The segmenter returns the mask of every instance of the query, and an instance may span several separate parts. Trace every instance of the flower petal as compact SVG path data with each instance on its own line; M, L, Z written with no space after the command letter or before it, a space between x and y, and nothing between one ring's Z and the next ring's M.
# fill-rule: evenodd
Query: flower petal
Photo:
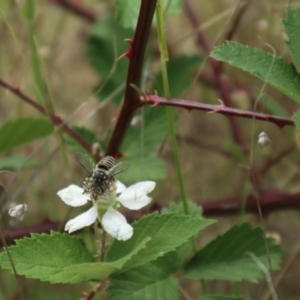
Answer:
M126 186L124 184L117 180L116 187L117 185L116 194L120 194L121 193L126 189Z
M97 217L97 208L93 206L87 211L68 221L65 226L65 231L68 231L68 233L71 233L84 227L92 224L96 221Z
M133 189L140 191L138 192L142 192L146 194L150 193L155 187L156 183L152 181L141 181L143 182L139 182L129 187L130 188L135 188Z
M116 210L109 206L106 213L103 216L101 223L104 230L113 237L119 240L123 240L123 241L127 240L131 238L133 234L133 230L132 226L128 224L125 217L120 213Z
M72 184L73 185L69 185L68 187L57 192L57 194L62 200L64 202L68 205L74 207L76 207L81 206L85 204L90 200L90 196L87 194L83 194L84 192L85 191L81 188L77 186Z
M133 210L137 210L145 206L151 202L152 198L148 197L147 194L153 190L155 186L155 182L150 181L146 181L144 182L140 182L133 185L129 187L119 195L116 199L119 202L124 206L129 209Z

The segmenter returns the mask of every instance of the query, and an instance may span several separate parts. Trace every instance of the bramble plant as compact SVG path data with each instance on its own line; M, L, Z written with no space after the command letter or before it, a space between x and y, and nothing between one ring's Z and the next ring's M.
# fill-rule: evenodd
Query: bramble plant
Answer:
M101 138L96 123L92 130L73 121L74 111L67 111L65 116L58 114L51 92L50 77L39 49L36 31L40 5L33 0L25 0L21 10L23 20L27 25L30 62L35 97L0 78L0 85L41 113L40 117L19 117L3 123L0 129L0 153L8 156L0 159L2 174L36 168L40 173L46 165L50 180L43 186L43 190L52 189L51 201L56 207L54 215L60 222L33 223L33 230L24 229L13 245L9 245L8 234L2 220L1 231L3 250L0 255L0 268L13 272L18 286L20 299L38 299L34 293L26 294L27 287L18 275L54 284L93 284L84 286L86 300L105 294L108 299L188 299L217 300L278 299L274 271L280 270L282 263L282 251L279 241L267 235L262 220L274 210L299 207L298 195L281 192L262 179L268 170L291 151L285 150L273 159L265 158L265 165L255 161L257 148L263 151L275 142L264 126L257 131L257 122L274 124L281 129L286 126L300 128L300 110L292 115L264 92L270 85L296 103L300 103L300 7L287 6L282 28L287 40L286 44L289 54L284 58L277 55L274 47L265 43L267 52L232 40L243 16L247 11L247 6L237 7L232 29L218 46L212 47L195 11L188 0L159 0L155 1L115 0L113 8L117 15L103 14L99 16L76 1L49 0L84 17L93 24L91 31L85 42L85 55L97 75L94 94L101 106L109 106L115 115L113 130L110 122ZM188 182L197 190L197 197L207 198L199 187L204 185L200 168L187 180L184 165L193 155L182 155L182 110L212 112L204 118L213 118L220 113L226 116L232 136L232 142L213 147L204 143L200 146L230 158L237 165L245 166L243 175L226 174L225 181L234 175L235 198L212 202L191 200ZM167 37L168 19L185 12L195 30L196 44L205 55L171 55L168 50L173 43ZM245 110L235 107L231 90L238 89L239 83L224 75L229 64L258 78L262 87L259 93L246 86L252 109ZM29 189L24 200L17 203L13 201L5 209L6 216L22 225L35 211L29 197L37 191ZM216 89L219 95L213 99L215 104L184 99L192 82L201 80ZM208 242L207 232L219 222L209 216L230 213L240 214L240 221L218 234L210 234ZM40 164L30 155L20 155L17 149L44 138L41 147L47 156L46 164ZM73 156L76 151L95 159L94 169L85 171L70 163L68 156ZM112 172L112 165L101 165L101 158L110 156L131 166L123 172ZM84 213L70 219L67 212L62 219L61 210L66 209L65 204L72 207L84 206ZM15 40L15 35L8 18L9 4L3 3L0 9L3 20ZM266 281L265 291L261 292L243 289L242 282L253 284ZM256 212L259 216L259 226L250 224L245 212ZM77 175L54 178L52 164L60 167L58 174L73 172ZM221 290L211 284L217 280L223 281L232 288ZM171 182L172 187L159 196L163 180ZM211 188L220 196L223 188L213 179ZM75 299L81 296L55 298L54 294L48 297L45 292L40 299ZM97 112L96 103L93 109L101 122L110 112ZM54 155L60 151L65 160L63 164L56 163ZM191 297L187 291L196 283L199 291ZM202 72L204 64L208 64L212 71L207 77ZM249 119L247 129L238 123L240 119ZM169 158L163 150L167 143L172 154ZM57 148L53 149L48 139L54 137ZM83 112L83 123L91 117L88 112ZM78 176L86 179L81 188ZM200 139L202 134L200 130L193 133ZM119 212L123 206L131 211ZM189 144L198 144L194 137ZM259 112L268 109L272 114ZM196 160L205 160L200 154ZM13 200L21 198L19 193ZM10 276L6 270L3 276ZM46 197L42 192L38 197Z

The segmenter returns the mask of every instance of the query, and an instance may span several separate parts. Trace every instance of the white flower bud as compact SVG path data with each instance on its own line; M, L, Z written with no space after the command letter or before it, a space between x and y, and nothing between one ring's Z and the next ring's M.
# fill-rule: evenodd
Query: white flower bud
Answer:
M258 146L262 148L269 144L271 141L265 132L261 132L258 136L258 140L257 142Z
M131 119L131 124L129 124L133 127L140 127L143 123L143 117L141 116L134 116L132 120Z
M25 212L29 211L28 210L28 206L25 204L20 204L10 208L8 212L8 214L12 217L18 218L21 222L23 220Z

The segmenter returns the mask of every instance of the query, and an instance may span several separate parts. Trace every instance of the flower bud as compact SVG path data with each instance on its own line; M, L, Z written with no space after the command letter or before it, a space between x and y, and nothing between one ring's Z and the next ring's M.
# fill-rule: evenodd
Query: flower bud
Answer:
M262 148L269 144L271 141L265 132L261 132L258 136L258 140L257 143L260 148Z

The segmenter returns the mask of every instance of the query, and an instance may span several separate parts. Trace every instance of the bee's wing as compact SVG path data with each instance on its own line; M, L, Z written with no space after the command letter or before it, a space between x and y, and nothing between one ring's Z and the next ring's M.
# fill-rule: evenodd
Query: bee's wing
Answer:
M87 170L89 174L91 174L94 168L94 164L95 165L90 157L86 154L78 152L76 152L75 157L78 162Z
M124 171L128 169L130 165L130 163L126 162L120 162L117 164L109 170L109 172L111 175L115 175Z

